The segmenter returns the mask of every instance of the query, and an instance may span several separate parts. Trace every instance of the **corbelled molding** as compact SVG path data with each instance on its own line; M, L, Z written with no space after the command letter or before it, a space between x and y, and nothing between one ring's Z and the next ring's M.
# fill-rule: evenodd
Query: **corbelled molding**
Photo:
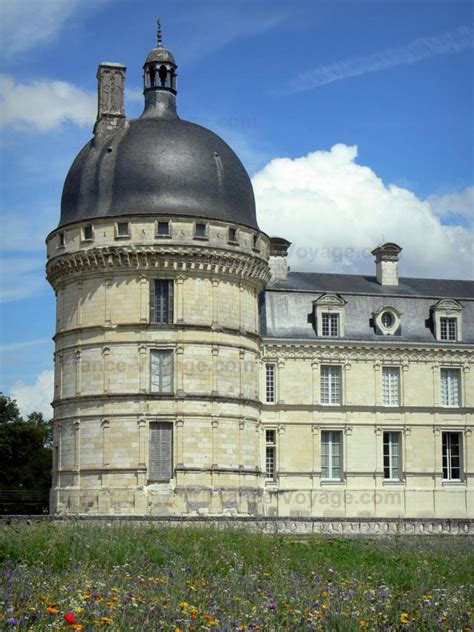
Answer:
M168 272L184 273L197 272L238 277L253 281L262 287L270 280L270 271L266 260L252 255L217 248L173 245L165 246L161 245L159 247L149 246L110 246L60 254L50 259L47 264L47 278L55 288L62 281L79 274L96 271L101 273L129 269L142 273L147 270L160 270Z
M343 364L349 364L353 362L363 362L399 365L405 367L412 363L435 363L439 365L449 365L465 367L474 363L474 350L460 347L452 347L448 349L432 348L426 346L414 347L401 344L393 349L376 343L350 344L342 342L338 344L323 345L319 339L312 344L308 341L291 343L263 341L261 355L264 362L269 358L302 360Z

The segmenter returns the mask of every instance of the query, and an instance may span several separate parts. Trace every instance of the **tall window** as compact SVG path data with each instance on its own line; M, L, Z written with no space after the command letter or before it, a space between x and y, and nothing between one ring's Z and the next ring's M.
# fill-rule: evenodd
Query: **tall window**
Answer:
M166 422L151 422L149 433L149 456L148 479L151 481L169 481L173 475L173 427L172 423Z
M335 337L339 336L339 314L331 313L322 313L322 335L328 337Z
M276 430L265 430L265 448L266 452L265 457L265 475L267 480L274 480L276 475Z
M265 384L265 393L266 403L275 403L275 380L276 368L275 364L267 363L265 366L266 375L265 376L266 381Z
M448 480L461 480L461 437L460 433L454 432L445 432L442 436L442 455L443 479Z
M324 479L337 480L341 480L341 455L342 433L339 431L323 431L321 434L321 477Z
M321 403L326 404L341 404L341 367L337 366L321 366Z
M382 400L384 406L400 406L400 369L397 367L382 367Z
M400 480L401 469L400 468L400 456L401 436L399 432L383 432L383 453L384 475L384 479Z
M441 402L443 406L449 406L456 407L460 405L460 369L441 369Z
M173 322L173 281L169 280L155 280L151 282L150 301L150 322L165 324Z
M166 393L172 393L173 389L173 352L166 350L152 350L150 353L150 388L151 392Z
M457 341L457 319L450 317L440 317L440 339L447 341Z

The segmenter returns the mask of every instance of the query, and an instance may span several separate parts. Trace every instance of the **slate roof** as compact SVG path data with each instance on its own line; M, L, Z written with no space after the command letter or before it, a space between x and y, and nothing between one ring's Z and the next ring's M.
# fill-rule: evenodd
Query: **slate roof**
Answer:
M462 314L463 343L474 344L474 281L408 278L402 278L397 288L378 285L375 277L358 275L290 272L286 281L272 282L262 296L260 303L260 317L261 333L264 337L317 340L312 315L312 302L324 293L335 293L340 295L348 302L345 306L345 339L357 341L376 341L384 343L407 342L431 343L453 345L438 342L434 336L430 309L441 298L457 298L463 307ZM376 333L373 324L373 313L385 306L392 306L401 313L401 329L398 336L386 336Z

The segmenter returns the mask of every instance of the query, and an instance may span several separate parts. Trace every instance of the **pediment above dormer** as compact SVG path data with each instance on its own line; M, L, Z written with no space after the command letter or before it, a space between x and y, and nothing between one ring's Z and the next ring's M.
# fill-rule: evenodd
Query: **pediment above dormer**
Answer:
M324 293L316 299L312 301L314 306L323 306L321 305L330 306L328 305L334 306L338 306L342 307L348 302L338 294L328 293Z

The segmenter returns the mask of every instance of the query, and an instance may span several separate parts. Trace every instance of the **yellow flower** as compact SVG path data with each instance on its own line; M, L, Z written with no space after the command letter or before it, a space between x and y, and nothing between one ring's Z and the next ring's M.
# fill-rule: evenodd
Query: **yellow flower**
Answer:
M368 622L365 620L363 619L359 621L359 626L362 628L364 628L368 626Z
M408 624L409 622L409 617L408 613L404 612L403 611L400 615L400 622L403 624Z
M77 614L79 614L83 612L84 610L84 608L80 607L78 607L74 609L74 612Z
M102 616L101 618L101 622L105 623L109 623L113 620L111 618L106 616Z
M189 605L189 603L185 601L181 601L179 605L181 609L182 607L183 609L188 607Z

